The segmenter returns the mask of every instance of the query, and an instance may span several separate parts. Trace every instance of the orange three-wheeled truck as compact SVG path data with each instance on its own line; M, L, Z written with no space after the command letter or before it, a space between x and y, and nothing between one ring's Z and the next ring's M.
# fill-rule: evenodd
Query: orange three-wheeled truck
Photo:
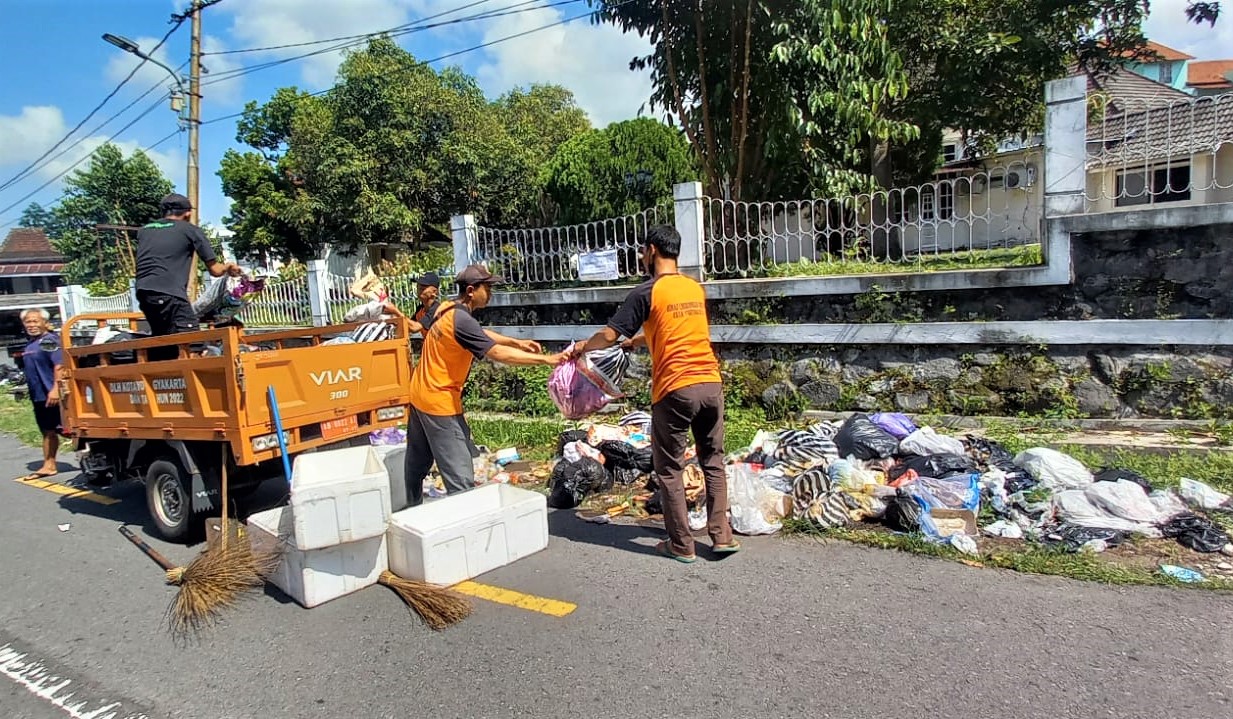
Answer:
M226 462L229 489L241 494L284 472L266 389L274 387L289 455L331 447L366 443L369 432L402 423L409 400L409 329L404 318L387 320L393 327L390 339L344 344L327 343L332 336L348 335L357 324L253 333L235 326L174 335L92 344L93 330L104 325L137 331L143 316L131 313L82 314L67 321L61 331L65 370L62 385L64 432L73 438L87 483L99 487L134 478L144 482L150 514L158 530L166 539L183 540L202 529L201 518L218 509L221 471Z

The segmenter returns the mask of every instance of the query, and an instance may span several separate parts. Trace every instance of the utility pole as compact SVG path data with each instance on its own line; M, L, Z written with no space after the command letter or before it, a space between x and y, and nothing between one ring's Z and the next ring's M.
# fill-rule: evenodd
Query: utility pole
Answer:
M201 92L201 52L202 16L200 0L193 0L188 11L191 15L191 32L188 140L188 173L187 184L188 196L193 209L190 219L195 224L200 224L199 195L199 143ZM197 288L197 273L195 266L190 275L187 289L190 300L196 298Z

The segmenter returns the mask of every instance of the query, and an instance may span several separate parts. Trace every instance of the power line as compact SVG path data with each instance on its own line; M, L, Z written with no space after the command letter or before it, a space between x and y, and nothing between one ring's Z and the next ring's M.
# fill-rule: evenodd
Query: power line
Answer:
M0 191L8 188L28 175L37 164L41 162L57 149L73 135L114 97L135 75L146 62L143 58L139 64L99 103L72 129L44 153L16 174L0 185ZM178 29L182 23L182 19L175 22L174 26L168 31L149 54L156 52Z
M34 190L15 202L0 210L0 214L5 213L20 205L48 186L61 178L87 159L92 158L95 153L91 152L73 163ZM159 97L156 101L130 122L108 138L104 143L109 143L121 134L143 119L161 105L167 95ZM178 127L172 135L181 131ZM159 144L168 138L164 138Z
M413 25L417 22L421 22L457 12L490 2L492 0L478 0L469 4L412 22L377 32L337 37L297 43L230 50L203 53L203 56L210 55L222 55L269 51L276 50L317 45L345 40L350 40L373 37L384 33L396 31Z
M558 0L552 3L536 4L539 0L525 0L519 3L494 10L435 23L417 24L409 24L373 33L357 36L358 40L351 40L329 47L305 53L219 73L202 85L214 84L263 70L315 56L335 52L352 47L362 45L370 39L383 35L391 37L395 37L447 26L552 8L564 5L574 4L583 0ZM471 6L464 7L424 18L419 23L461 10ZM535 7L522 7L533 3Z
M587 17L593 16L596 12L592 11L566 18L556 22L511 35L499 38L474 46L422 61L422 64L430 64L453 57L489 47L507 41L523 37ZM242 111L201 122L202 126L244 116ZM310 94L310 96L319 96L329 92L337 87L337 85ZM611 10L636 0L623 0L622 2L612 5Z

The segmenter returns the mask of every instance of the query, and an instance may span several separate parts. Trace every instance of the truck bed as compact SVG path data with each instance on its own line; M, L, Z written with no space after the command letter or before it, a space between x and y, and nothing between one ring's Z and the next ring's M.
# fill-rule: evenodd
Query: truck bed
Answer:
M388 321L396 328L390 340L324 346L325 339L347 333L359 325L342 325L264 333L228 328L94 345L73 343L73 325L106 322L114 326L124 319L135 328L142 315L109 313L75 316L61 329L66 374L62 408L65 432L82 439L132 439L229 442L237 465L250 465L276 458L279 452L267 398L267 387L274 386L290 454L356 437L403 422L409 399L409 330L404 319ZM150 349L179 347L179 359L150 361ZM205 346L222 347L219 356L195 356Z

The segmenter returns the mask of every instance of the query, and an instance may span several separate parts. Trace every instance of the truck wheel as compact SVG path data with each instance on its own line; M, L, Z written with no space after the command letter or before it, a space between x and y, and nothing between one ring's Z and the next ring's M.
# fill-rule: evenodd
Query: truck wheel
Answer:
M147 501L150 515L153 520L160 535L170 541L186 540L190 538L194 515L191 508L191 497L186 486L187 478L178 463L166 460L157 460L150 465L145 482Z

